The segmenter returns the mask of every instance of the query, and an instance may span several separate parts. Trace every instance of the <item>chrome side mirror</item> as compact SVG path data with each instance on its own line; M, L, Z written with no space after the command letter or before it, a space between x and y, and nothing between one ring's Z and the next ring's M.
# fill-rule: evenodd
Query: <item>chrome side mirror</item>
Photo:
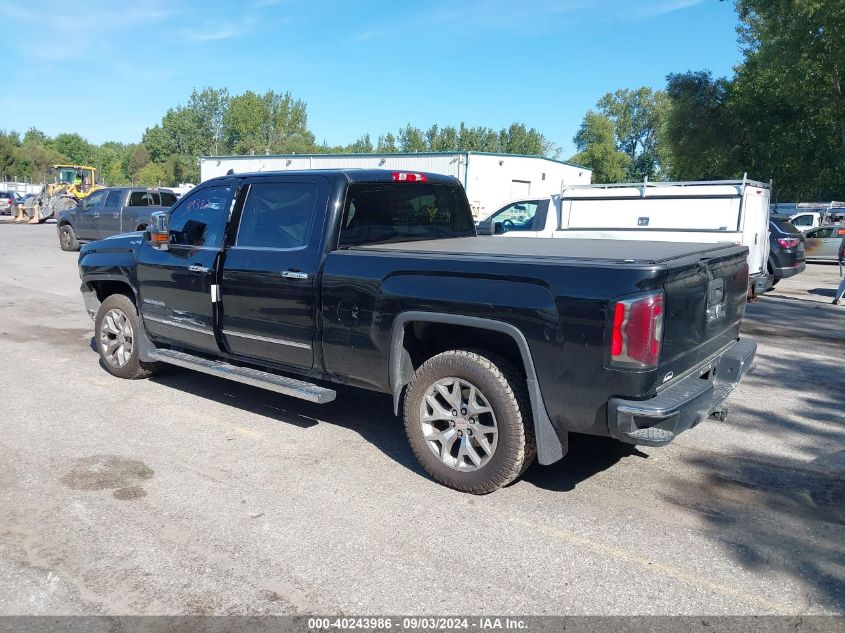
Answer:
M146 230L145 237L148 242L154 248L165 251L169 250L170 239L168 222L169 218L168 213L164 211L159 211L151 214L151 221Z

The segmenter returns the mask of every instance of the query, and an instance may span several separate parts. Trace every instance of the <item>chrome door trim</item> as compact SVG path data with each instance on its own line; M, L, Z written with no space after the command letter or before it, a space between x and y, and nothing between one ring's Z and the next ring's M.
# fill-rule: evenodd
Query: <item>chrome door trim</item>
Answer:
M168 319L146 315L141 315L145 321L149 321L169 326L184 329L210 336L214 336L211 329L186 324Z
M264 342L306 349L312 349L310 344L291 341L283 339L274 338L240 332L225 329L221 332L226 336L231 336L239 338Z

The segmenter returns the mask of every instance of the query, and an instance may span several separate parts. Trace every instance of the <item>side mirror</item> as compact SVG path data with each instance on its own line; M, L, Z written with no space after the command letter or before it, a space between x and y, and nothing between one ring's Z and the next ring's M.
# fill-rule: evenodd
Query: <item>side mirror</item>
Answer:
M169 218L168 213L163 211L151 213L151 221L146 230L145 237L148 243L154 248L164 251L169 250L170 239L168 222Z
M485 220L478 223L477 228L477 235L494 235L493 223L489 220Z

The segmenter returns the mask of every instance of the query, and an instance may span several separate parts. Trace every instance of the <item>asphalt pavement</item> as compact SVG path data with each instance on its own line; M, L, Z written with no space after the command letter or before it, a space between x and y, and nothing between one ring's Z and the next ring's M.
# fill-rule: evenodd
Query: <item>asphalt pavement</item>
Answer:
M745 330L759 341L756 370L731 395L727 422L706 421L665 448L630 447L605 439L573 436L569 456L551 467L535 466L516 484L484 497L457 493L431 482L417 465L388 397L342 388L335 403L319 406L177 368L147 381L122 381L104 372L92 347L92 323L82 307L75 253L60 252L54 225L22 226L2 222L0 232L0 615L19 614L665 614L842 614L845 610L845 307L829 305L839 276L835 265L814 264L748 307Z

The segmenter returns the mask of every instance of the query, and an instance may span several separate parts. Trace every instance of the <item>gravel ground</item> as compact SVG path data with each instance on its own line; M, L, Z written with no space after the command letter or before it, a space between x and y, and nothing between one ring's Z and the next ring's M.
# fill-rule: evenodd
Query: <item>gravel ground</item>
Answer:
M0 223L0 524L0 614L625 614L842 614L845 609L845 308L829 305L838 278L836 265L811 264L805 273L783 283L749 308L745 330L759 341L757 368L731 396L728 422L705 422L665 448L630 447L599 438L572 437L570 455L551 467L533 467L520 482L485 498L459 494L431 482L417 466L388 398L352 390L339 390L337 402L319 406L176 368L148 381L121 381L103 371L91 346L92 324L81 304L75 254L59 251L54 225L20 226Z

